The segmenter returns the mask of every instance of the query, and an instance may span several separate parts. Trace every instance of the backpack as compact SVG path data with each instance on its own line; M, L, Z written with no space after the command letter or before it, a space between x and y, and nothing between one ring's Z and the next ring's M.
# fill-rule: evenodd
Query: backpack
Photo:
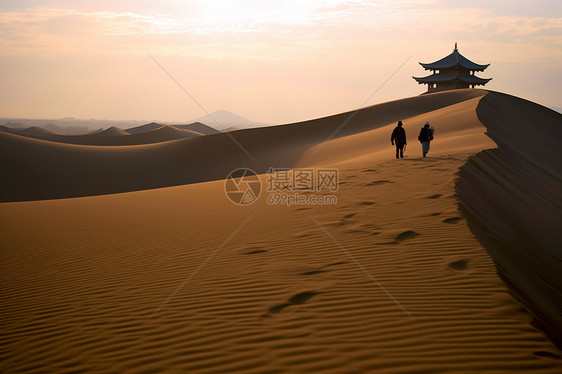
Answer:
M418 137L418 140L421 142L428 141L429 139L428 132L426 128L424 126L420 131L420 133Z

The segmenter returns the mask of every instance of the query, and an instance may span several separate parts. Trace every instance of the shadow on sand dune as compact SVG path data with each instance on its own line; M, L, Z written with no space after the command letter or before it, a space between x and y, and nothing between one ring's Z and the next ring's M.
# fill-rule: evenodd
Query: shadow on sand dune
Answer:
M495 261L499 274L510 287L515 295L535 316L535 321L557 345L562 346L562 229L562 150L559 143L562 138L562 115L534 103L508 95L492 92L481 100L477 108L478 119L486 126L488 135L500 148L483 151L470 158L469 162L461 168L456 188L460 201L459 206L472 231Z

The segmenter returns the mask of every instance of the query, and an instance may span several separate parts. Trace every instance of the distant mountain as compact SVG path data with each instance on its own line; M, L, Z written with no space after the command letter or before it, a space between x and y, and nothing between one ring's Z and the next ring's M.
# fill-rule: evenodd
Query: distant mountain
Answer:
M242 128L261 127L265 125L265 124L252 121L248 119L233 113L226 110L219 110L194 120L192 122L199 122L206 125L218 129L216 130L224 131L229 128Z

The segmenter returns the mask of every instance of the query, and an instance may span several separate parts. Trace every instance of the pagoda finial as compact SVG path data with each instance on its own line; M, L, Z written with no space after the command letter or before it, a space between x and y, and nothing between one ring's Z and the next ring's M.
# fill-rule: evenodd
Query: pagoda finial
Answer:
M458 51L457 44L457 42L455 42L455 45L454 52L457 51Z

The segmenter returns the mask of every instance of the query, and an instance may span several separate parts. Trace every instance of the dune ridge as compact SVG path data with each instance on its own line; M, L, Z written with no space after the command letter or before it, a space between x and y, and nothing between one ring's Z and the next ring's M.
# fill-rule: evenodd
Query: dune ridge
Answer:
M231 134L255 155L281 166L338 166L339 191L301 192L305 195L316 193L338 197L335 205L268 205L266 190L254 204L242 207L228 201L223 180L115 194L37 201L0 203L0 267L1 329L0 371L16 373L70 372L131 373L162 372L225 373L308 372L321 373L517 372L558 373L562 370L562 352L532 323L534 311L518 302L498 275L494 261L471 232L473 217L460 215L456 195L473 190L477 198L469 211L480 216L490 214L488 193L501 202L501 193L516 193L525 184L524 173L546 173L552 163L541 152L527 151L533 165L524 164L515 174L495 161L512 162L510 153L476 163L483 155L494 154L496 145L485 133L484 122L498 135L498 146L522 145L504 135L495 113L518 113L530 104L475 89L387 103L360 111L341 133L327 139L349 114L275 128L237 131ZM176 181L199 177L211 168L244 166L249 158L223 134L154 144L117 147L81 146L55 143L9 134L0 134L0 153L46 158L43 171L65 183L50 185L35 173L30 173L40 187L71 194L72 188L91 193L98 178L115 190L127 186L160 185L183 169ZM397 117L406 121L409 143L406 158L396 161L389 137ZM437 128L429 158L422 159L415 135L426 118ZM482 168L497 178L512 179L518 186L493 188L495 179L487 175L466 175L462 170L481 172ZM484 222L504 236L514 235L498 222ZM29 166L35 159L21 161L12 155L9 162ZM260 177L264 190L270 175L263 173ZM500 253L505 259L525 260L518 256ZM102 178L126 174L122 180ZM93 177L79 171L86 166ZM65 169L81 177L64 175Z
M191 138L197 136L202 136L203 134L190 130L177 128L173 126L165 125L159 125L150 130L135 132L131 134L125 131L115 127L85 135L59 135L54 133L34 134L25 134L31 138L58 143L80 145L105 146L107 147L114 146L123 146L138 145L158 143L181 139ZM11 131L10 133L21 135L20 133Z
M125 136L129 135L129 134L120 128L119 128L115 126L112 126L100 132L95 132L90 135L91 136L99 137L100 136L112 136L110 137L119 136Z
M131 135L140 133L147 132L158 129L164 126L165 125L154 122L151 122L151 123L126 129L124 131Z
M498 149L486 150L470 158L469 162L461 168L456 188L460 199L460 207L467 218L471 229L486 248L496 263L500 274L513 290L515 295L533 312L542 328L557 344L562 346L562 236L559 231L562 226L562 151L558 143L562 136L562 115L545 107L505 94L491 92L483 98L477 108L477 116L487 129L487 133L498 145Z
M477 90L461 90L409 98L376 105L359 110L304 122L279 126L249 129L160 143L122 147L97 147L63 144L21 137L6 133L0 133L0 157L6 161L0 167L0 175L6 183L0 185L0 201L32 200L73 197L124 192L222 179L235 169L244 165L260 173L266 172L270 167L291 167L297 164L303 154L313 146L325 142L329 137L339 138L382 127L400 119L404 119L449 106L484 95L487 91ZM127 139L138 134L112 138L116 139ZM240 143L253 158L236 145Z
M36 126L32 126L30 127L21 129L17 128L12 128L4 126L0 126L0 131L4 131L21 135L33 137L52 136L60 136L60 134L45 128Z
M216 134L222 132L200 122L196 122L184 125L167 125L153 122L148 124L135 127L124 130L130 134L136 134L150 131L158 129L165 126L176 128L176 129L193 131L196 133L204 135L209 135Z
M189 124L183 125L174 125L174 127L181 129L194 131L198 133L200 133L204 135L209 135L221 133L221 131L217 130L214 128L210 126L204 124L200 122L194 122Z

